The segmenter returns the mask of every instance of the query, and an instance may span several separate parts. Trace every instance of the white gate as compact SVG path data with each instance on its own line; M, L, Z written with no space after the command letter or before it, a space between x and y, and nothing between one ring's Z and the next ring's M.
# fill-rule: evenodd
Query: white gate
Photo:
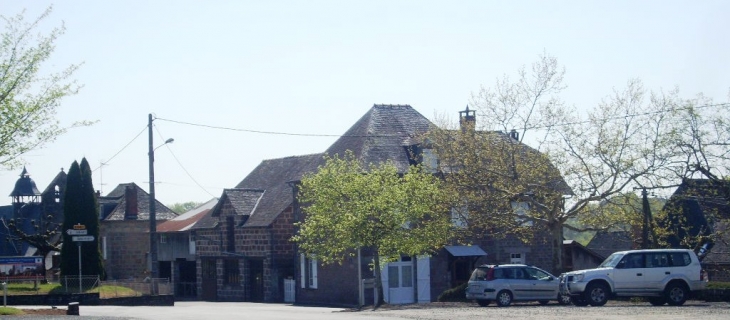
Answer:
M284 302L290 303L294 303L295 302L295 298L296 282L294 279L284 279Z
M418 257L417 264L417 283L418 293L417 297L418 303L427 303L431 302L430 287L430 259L428 256Z
M401 304L414 303L414 282L413 261L405 261L403 262L394 262L386 264L382 271L383 288L385 301L390 304Z

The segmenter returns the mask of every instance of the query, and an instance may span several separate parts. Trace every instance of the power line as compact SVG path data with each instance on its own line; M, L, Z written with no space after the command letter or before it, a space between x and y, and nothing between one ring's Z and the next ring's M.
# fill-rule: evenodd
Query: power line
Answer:
M92 172L94 172L102 167L102 166L107 164L123 151L137 139L147 128L146 124L141 131L130 141L125 145L117 152L105 162L101 163L99 166L92 170Z
M349 137L362 138L385 137L400 137L403 135L350 135L344 134L340 135L336 134L293 133L293 132L267 131L241 128L235 128L198 123L162 118L154 118L158 120L180 124L200 127L212 129L263 134L292 136L315 137ZM631 117L642 116L689 109L690 107L680 107L676 108L671 108L667 110L645 112L611 117L600 119L606 121L625 119ZM587 124L591 122L590 120L583 120L581 121L567 122L548 125L543 125L527 127L524 129L546 129L552 127L566 126L582 124ZM696 108L703 108L723 106L730 106L730 103L722 103L718 104L711 104L694 107Z
M211 193L198 182L189 172L182 164L170 147L169 144L165 144L165 145L168 150L180 167L193 182L202 190L208 194L213 197L217 197ZM165 141L164 137L156 126L155 125L155 129L160 137Z

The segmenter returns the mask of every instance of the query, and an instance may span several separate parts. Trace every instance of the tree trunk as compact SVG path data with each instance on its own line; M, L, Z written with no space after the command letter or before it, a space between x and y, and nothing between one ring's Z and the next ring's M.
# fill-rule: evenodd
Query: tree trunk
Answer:
M550 245L552 254L552 264L553 264L551 272L555 275L559 275L566 270L564 270L563 259L563 235L562 224L555 222L549 224L550 241Z
M379 254L377 248L374 253L374 263L375 283L375 287L377 292L378 298L374 307L380 307L384 302L384 297L383 292L381 272Z

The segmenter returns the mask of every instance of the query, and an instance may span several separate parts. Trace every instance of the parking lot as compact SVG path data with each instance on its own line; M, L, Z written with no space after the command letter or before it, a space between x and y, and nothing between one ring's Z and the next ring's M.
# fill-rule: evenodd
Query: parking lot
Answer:
M553 319L557 320L586 319L648 320L653 319L730 319L730 304L725 302L711 302L689 301L682 307L654 307L647 303L611 302L602 307L587 307L561 306L554 303L544 306L533 303L517 303L509 307L502 308L494 306L480 307L473 303L438 303L392 306L386 306L374 311L368 308L357 310L338 308L295 306L283 304L271 304L236 302L217 303L213 302L178 302L172 307L159 307L137 306L132 307L112 306L80 306L80 319L152 319L156 320L173 319L177 320L194 319L295 319L303 320L338 319L385 320L406 319L460 319ZM47 317L26 317L26 319L64 319L69 316Z
M542 306L536 303L517 303L509 307L501 308L493 305L488 307L479 307L475 304L449 304L438 307L430 307L410 309L406 307L399 310L361 311L362 314L374 313L380 316L401 319L490 319L501 319L505 318L522 319L553 319L557 320L586 319L619 319L623 320L676 319L730 319L730 304L723 302L712 302L688 301L684 306L678 307L663 306L659 307L652 306L648 303L637 303L611 301L603 307L589 307L561 306L553 303L546 306Z

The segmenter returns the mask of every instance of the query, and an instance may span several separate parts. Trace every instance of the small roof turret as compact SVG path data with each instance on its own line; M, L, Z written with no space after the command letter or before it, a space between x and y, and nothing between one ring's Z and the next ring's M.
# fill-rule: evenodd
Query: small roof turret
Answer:
M35 183L30 177L26 168L24 167L19 179L16 182L14 190L11 192L10 196L13 197L13 203L22 202L27 202L23 201L22 197L30 197L30 201L33 202L37 201L41 193L37 188Z

